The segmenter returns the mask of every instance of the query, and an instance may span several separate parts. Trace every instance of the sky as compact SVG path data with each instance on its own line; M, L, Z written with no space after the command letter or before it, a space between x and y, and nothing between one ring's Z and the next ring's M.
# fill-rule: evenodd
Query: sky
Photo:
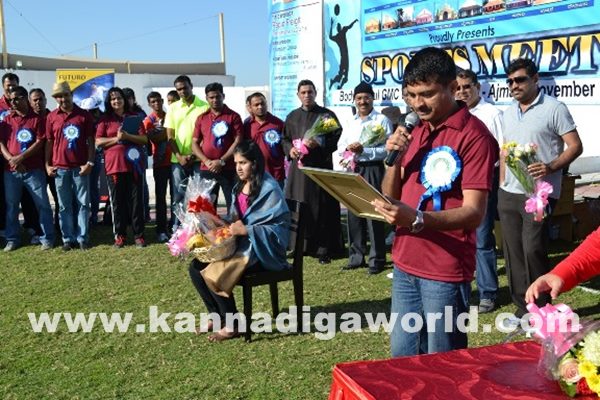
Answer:
M77 0L66 0L55 2L44 0L3 0L7 49L9 53L46 57L65 56L79 58L93 58L92 44L98 43L98 59L156 62L194 62L203 63L220 62L220 48L218 14L224 12L226 67L227 75L234 75L238 86L268 85L269 75L268 51L269 29L268 0L225 0L217 1L195 0L145 1L119 0L105 0L101 2L92 2Z

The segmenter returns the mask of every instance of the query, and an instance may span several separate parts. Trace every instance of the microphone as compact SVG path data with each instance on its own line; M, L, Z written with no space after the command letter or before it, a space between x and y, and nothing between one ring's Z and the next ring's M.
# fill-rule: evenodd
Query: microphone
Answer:
M406 116L404 124L405 128L410 134L414 128L420 121L419 117L415 112L411 112ZM386 166L392 166L394 165L399 154L399 150L393 150L387 155L384 161Z

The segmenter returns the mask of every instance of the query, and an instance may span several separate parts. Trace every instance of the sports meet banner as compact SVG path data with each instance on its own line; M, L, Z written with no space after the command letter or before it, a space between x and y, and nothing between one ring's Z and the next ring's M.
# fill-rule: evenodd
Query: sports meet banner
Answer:
M273 100L272 113L284 119L290 111L298 107L300 103L296 96L298 81L305 79L313 80L317 90L317 101L322 105L324 96L323 77L323 43L322 0L269 0L270 26L270 80L271 96Z
M104 101L107 90L114 86L115 80L114 70L110 69L56 69L56 76L57 82L64 81L68 82L73 93L73 102L84 109L90 110L98 107L104 113Z
M328 87L325 104L329 106L343 106L352 104L352 88L362 80L374 85L377 105L402 105L401 90L404 68L413 53L424 47L433 46L444 48L452 55L458 67L473 70L482 82L482 96L485 100L498 105L510 104L511 98L506 82L505 68L511 60L521 57L533 58L540 68L540 89L569 105L600 105L600 78L597 73L600 62L600 4L595 0L411 0L398 1L366 0L351 2L325 0L323 13L325 34L325 80Z

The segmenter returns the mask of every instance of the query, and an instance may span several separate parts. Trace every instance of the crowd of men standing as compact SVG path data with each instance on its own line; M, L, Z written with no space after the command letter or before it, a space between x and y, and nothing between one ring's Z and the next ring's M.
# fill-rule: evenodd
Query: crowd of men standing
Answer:
M553 185L548 215L560 194L562 170L583 152L573 119L564 105L538 89L539 74L533 60L517 59L507 67L507 83L515 102L503 112L482 99L476 73L459 69L444 51L430 47L415 54L405 70L404 99L421 120L412 132L373 109L374 91L370 84L362 82L353 91L355 112L351 119L340 122L333 111L316 104L316 87L309 79L298 82L297 93L300 105L283 120L269 113L265 95L254 92L245 103L250 116L243 122L239 114L227 106L222 84L216 82L205 86L205 99L194 94L192 81L185 74L176 78L167 110L159 93L153 91L146 97L152 114L145 116L137 133L122 130L124 118L144 112L136 105L134 92L113 87L106 94L104 113L86 111L74 104L71 90L66 82L55 83L51 93L59 105L54 111L47 111L42 89L25 90L13 73L3 75L4 96L0 100L0 147L4 161L0 201L0 225L6 239L5 252L20 247L19 209L45 251L54 246L56 236L62 237L62 249L89 248L89 224L97 219L97 197L99 156L103 156L109 190L116 248L125 246L128 224L132 227L135 245L145 247L144 230L149 214L144 171L149 153L153 156L157 239L164 243L179 223L167 204L167 187L171 187L171 209L184 200L186 178L196 175L215 180L215 204L220 190L229 210L235 177L234 150L243 139L256 142L264 155L266 169L292 199L304 201L308 206L306 241L303 249L293 249L317 258L322 265L345 253L339 203L301 172L301 166L335 169L338 158L353 156L352 170L389 197L391 203L374 202L375 209L394 227L392 311L400 314L444 311L444 306L453 306L457 314L468 309L471 281L476 274L480 313L495 310L498 287L494 226L498 214L504 231L504 251L510 290L519 317L525 313L524 291L537 278L550 270L547 255L548 219L538 222L524 210L525 192L505 166L498 146L505 141L538 144L540 162L528 166L534 179L544 179ZM367 266L369 274L381 273L386 263L385 224L348 215L348 260L345 271ZM396 325L391 336L393 356L454 349L466 346L466 334L424 327L422 331L409 334ZM448 171L448 187L427 187L428 158L441 157L456 169ZM307 141L303 136L320 117L335 119L338 129ZM384 130L388 141L369 145L360 142L361 133L376 126ZM49 185L54 197L58 222L54 220L45 185ZM390 166L384 167L384 157L393 150L400 155ZM294 144L304 139L304 152ZM542 305L550 299L539 298Z

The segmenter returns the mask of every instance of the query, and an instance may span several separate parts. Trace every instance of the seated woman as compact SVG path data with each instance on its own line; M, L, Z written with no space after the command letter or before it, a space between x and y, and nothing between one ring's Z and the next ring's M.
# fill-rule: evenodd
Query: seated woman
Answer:
M290 213L284 195L277 181L264 170L264 158L256 143L247 141L237 146L234 152L237 180L232 192L233 200L229 213L231 220L230 231L237 239L237 251L231 258L218 263L241 263L246 271L251 268L271 270L282 270L289 267L285 257L289 238ZM191 279L209 313L214 313L219 316L222 328L208 337L210 341L221 341L238 336L239 326L225 326L226 316L233 316L237 311L232 293L215 293L213 282L208 282L201 270L207 271L215 262L207 265L193 259L189 269ZM212 320L205 330L213 330ZM249 330L250 320L246 323Z
M561 293L569 290L578 284L592 278L597 275L600 275L600 227L593 232L566 258L562 261L550 272L538 278L528 289L525 296L526 302L530 303L534 301L539 297L540 293L550 292L552 298L554 299Z

